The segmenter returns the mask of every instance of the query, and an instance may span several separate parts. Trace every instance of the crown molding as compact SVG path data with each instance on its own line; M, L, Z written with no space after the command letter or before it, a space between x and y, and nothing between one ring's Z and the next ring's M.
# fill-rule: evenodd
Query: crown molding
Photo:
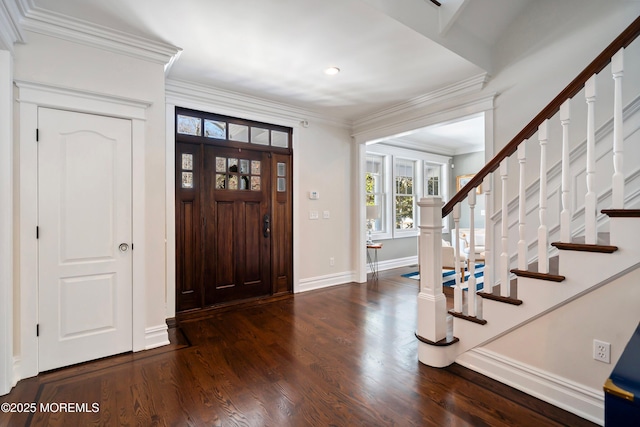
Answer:
M14 43L20 43L24 42L24 37L20 22L21 12L18 4L10 0L0 0L0 49L12 52Z
M21 0L25 12L21 27L25 30L78 43L116 53L164 65L166 75L182 51L182 49L169 44L137 36L43 9L34 5L32 0Z
M432 125L457 119L493 109L496 92L486 93L482 92L453 97L431 105L425 108L408 111L400 117L382 118L377 122L373 123L367 128L354 128L352 136L357 143L361 143L379 141L383 139L397 138L408 132Z
M354 128L359 129L364 129L376 125L382 120L387 121L394 117L405 116L411 113L425 108L431 105L466 94L478 92L482 90L491 77L486 73L481 74L456 83L408 100L389 108L384 109L362 118L354 121Z
M174 105L222 114L248 118L261 121L272 121L276 120L283 125L293 127L298 126L303 122L315 121L350 130L352 126L350 122L319 114L303 108L245 94L175 79L166 79L165 86L166 102Z

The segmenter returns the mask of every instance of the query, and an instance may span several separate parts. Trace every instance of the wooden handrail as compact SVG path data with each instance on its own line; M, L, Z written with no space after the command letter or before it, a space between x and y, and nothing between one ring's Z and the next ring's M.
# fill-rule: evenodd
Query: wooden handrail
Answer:
M516 151L520 143L528 139L536 133L540 125L547 119L555 115L566 100L575 96L583 87L589 78L603 70L611 60L612 56L622 48L625 48L640 35L640 17L638 17L608 46L563 90L492 159L457 193L444 205L442 213L443 218L452 212L454 206L466 198L469 191L481 184L486 176L497 169L502 161Z

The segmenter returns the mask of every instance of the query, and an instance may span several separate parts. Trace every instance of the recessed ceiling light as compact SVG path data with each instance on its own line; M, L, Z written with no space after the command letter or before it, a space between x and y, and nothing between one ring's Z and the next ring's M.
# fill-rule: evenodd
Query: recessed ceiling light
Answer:
M340 71L341 70L337 67L330 67L324 70L324 72L325 74L330 75L335 75L339 73Z

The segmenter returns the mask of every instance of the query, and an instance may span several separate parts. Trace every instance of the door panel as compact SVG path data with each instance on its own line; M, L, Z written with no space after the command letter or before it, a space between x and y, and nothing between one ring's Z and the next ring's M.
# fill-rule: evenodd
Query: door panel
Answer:
M131 123L127 120L50 109L39 108L38 175L39 235L39 367L42 371L127 351L132 349L132 272L131 243ZM128 245L126 252L118 249L121 243Z
M203 285L205 296L205 305L212 305L234 300L266 295L270 293L270 234L265 237L263 230L263 218L270 213L269 154L264 152L204 146L204 186L203 215L205 227L204 250L205 263L204 268Z
M202 159L201 146L194 144L178 144L176 150L176 246L176 294L177 312L201 307L202 303L201 280L202 276L201 217L200 199L201 185L201 163Z

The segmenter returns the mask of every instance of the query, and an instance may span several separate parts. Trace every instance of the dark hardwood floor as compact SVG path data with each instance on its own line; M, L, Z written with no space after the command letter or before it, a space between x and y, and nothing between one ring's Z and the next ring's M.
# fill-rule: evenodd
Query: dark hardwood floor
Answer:
M20 382L9 395L0 397L0 402L37 403L36 413L0 413L0 426L348 426L592 426L587 421L457 365L442 369L430 368L418 363L415 333L417 281L403 278L399 275L412 269L407 268L381 272L378 283L344 285L300 294L273 302L216 313L207 318L180 322L179 327L170 329L172 342L170 346L139 353L120 355L43 374ZM84 412L60 412L61 404L66 402L81 404L73 408Z

